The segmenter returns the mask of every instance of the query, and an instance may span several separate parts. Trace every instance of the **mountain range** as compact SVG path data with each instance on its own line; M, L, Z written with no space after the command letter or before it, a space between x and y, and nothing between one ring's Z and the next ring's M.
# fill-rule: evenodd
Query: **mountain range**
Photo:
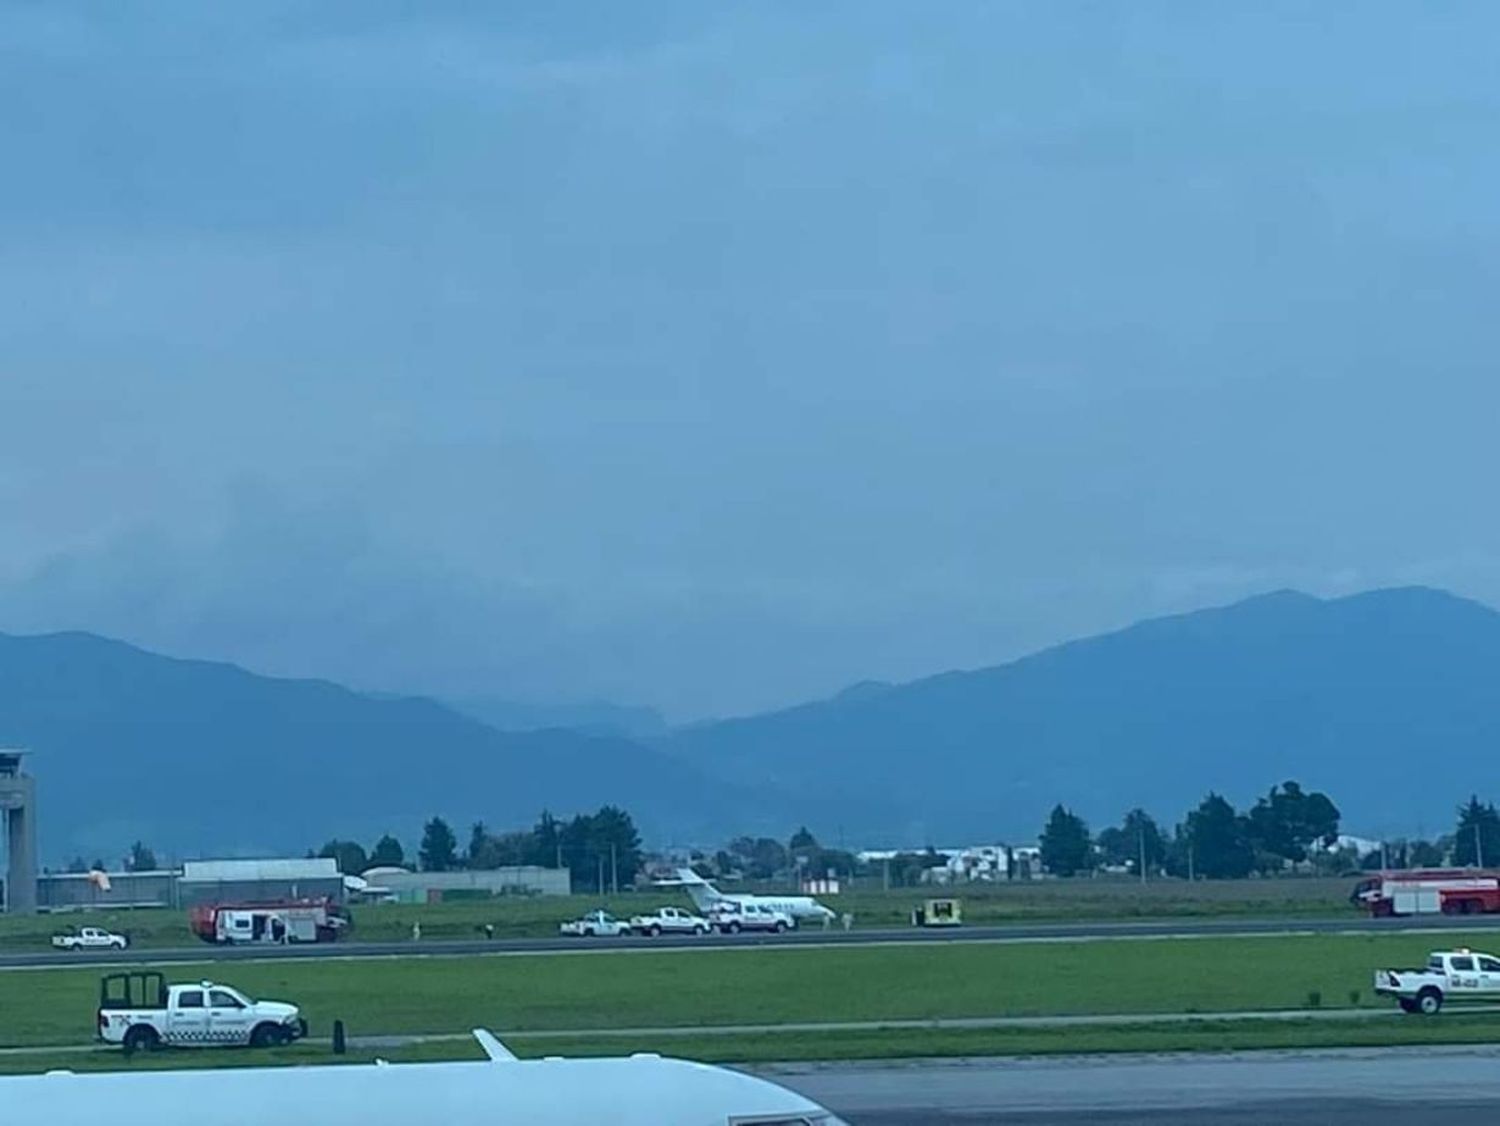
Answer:
M1457 801L1490 787L1500 736L1500 614L1484 605L1427 588L1398 588L1326 600L1286 590L1068 643L995 667L943 674L904 684L860 683L830 699L783 710L662 732L649 713L590 707L570 716L494 704L366 695L326 682L262 677L231 665L169 658L84 633L0 638L0 744L32 748L46 857L120 850L137 837L178 856L299 850L333 836L371 837L389 829L414 844L422 819L440 811L460 829L481 817L494 828L527 825L543 807L564 814L612 802L632 810L649 840L715 843L742 833L786 834L804 821L828 840L908 845L1032 838L1052 804L1061 800L1101 827L1140 804L1170 825L1212 788L1242 804L1289 777L1330 793L1344 810L1346 826L1370 834L1447 830Z
M1500 734L1500 614L1479 603L1427 588L1398 588L1327 600L1285 590L1218 608L1146 621L1116 632L1064 644L1001 666L843 694L829 701L683 730L661 744L673 754L724 777L810 796L798 813L813 824L909 842L1032 837L1052 804L1062 800L1101 828L1138 804L1172 825L1211 788L1242 804L1287 778L1326 790L1341 806L1349 824L1374 834L1449 830L1457 802L1493 786Z
M43 855L54 864L74 855L116 857L137 838L173 856L298 854L336 835L366 840L390 830L413 847L425 818L442 813L465 840L469 823L483 818L494 829L530 825L544 807L565 815L612 802L626 807L653 833L699 835L714 833L720 818L748 801L743 788L702 775L656 748L616 737L580 734L566 729L505 733L428 699L364 695L328 682L261 677L229 664L169 658L83 632L24 637L0 635L0 745L31 749L28 768L38 779L38 817Z

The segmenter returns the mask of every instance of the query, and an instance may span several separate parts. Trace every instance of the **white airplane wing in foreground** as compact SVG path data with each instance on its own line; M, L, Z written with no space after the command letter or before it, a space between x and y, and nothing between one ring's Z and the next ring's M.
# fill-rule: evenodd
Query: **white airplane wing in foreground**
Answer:
M491 1062L507 1062L516 1061L517 1057L492 1033L485 1029L475 1029L471 1032Z
M412 1126L415 1122L454 1126L571 1126L598 1122L618 1126L702 1126L733 1121L804 1126L838 1126L838 1120L818 1104L765 1079L725 1069L649 1055L620 1058L514 1060L491 1034L478 1037L492 1061L196 1070L138 1070L81 1074L0 1076L0 1120L7 1126L156 1126L185 1123L195 1126L244 1126L285 1121L288 1107L301 1108L321 1126Z

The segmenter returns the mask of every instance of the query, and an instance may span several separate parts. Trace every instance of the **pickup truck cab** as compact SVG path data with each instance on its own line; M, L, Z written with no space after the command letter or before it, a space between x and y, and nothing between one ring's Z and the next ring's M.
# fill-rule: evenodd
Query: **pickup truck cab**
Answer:
M52 936L51 943L54 948L75 951L92 950L126 949L129 943L128 937L99 928L85 926Z
M655 937L665 933L707 935L711 929L708 919L678 907L666 906L650 914L633 917L630 922L631 928L635 933Z
M1375 971L1374 988L1377 995L1394 997L1404 1012L1434 1015L1449 1001L1492 999L1500 997L1500 958L1463 948L1457 950L1432 952L1425 967L1414 969L1392 969Z
M120 1044L127 1052L172 1047L206 1047L223 1046L276 1047L307 1036L307 1024L297 1006L281 1002L254 1000L226 985L210 982L168 985L158 971L110 974L102 979L96 1031L101 1041Z
M713 912L712 922L721 933L736 934L742 931L753 931L783 933L795 927L795 921L786 913L761 903L753 902L726 901L718 905Z

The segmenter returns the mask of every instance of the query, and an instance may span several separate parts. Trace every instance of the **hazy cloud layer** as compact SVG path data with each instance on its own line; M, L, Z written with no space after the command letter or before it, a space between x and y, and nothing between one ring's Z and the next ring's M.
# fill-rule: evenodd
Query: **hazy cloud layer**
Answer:
M1500 602L1500 532L1487 517L1497 406L1497 83L1488 57L1500 25L1492 5L1206 8L1173 4L861 4L397 6L113 7L15 4L0 10L0 121L8 141L0 226L0 629L93 628L156 646L377 687L649 702L682 717L798 699L865 677L896 678L987 660L1136 617L1289 584L1325 591L1421 580Z

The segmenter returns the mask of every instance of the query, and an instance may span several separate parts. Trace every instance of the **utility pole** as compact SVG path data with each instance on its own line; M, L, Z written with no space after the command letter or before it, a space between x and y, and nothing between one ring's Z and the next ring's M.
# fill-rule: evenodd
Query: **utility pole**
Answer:
M604 879L604 859L601 853L597 858L597 868L598 872L596 885L598 889L598 894L603 895L606 887Z
M1474 832L1476 852L1476 867L1480 868L1484 868L1484 862L1482 845L1481 826L1477 821L1474 827Z
M617 847L616 842L611 842L610 849L611 877L611 883L612 893L617 895L619 891L618 884L617 851Z
M1381 866L1383 871L1390 871L1387 842L1383 839L1381 843L1381 850L1382 862Z
M1144 833L1144 821L1138 821L1139 865L1140 882L1144 885L1147 881L1146 866L1146 855Z

